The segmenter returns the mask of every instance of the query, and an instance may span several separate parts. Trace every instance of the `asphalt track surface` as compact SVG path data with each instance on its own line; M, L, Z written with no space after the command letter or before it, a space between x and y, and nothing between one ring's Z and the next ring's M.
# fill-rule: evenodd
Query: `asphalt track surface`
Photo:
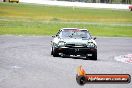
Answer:
M50 55L50 51L51 45L50 47L50 42L53 38L49 36L23 36L5 35L1 35L0 38L0 88L83 88L130 88L132 87L132 83L126 84L87 84L83 86L81 86L77 84L75 79L76 73L76 68L81 64L88 74L118 74L128 74L132 75L132 64L130 64L119 62L114 60L114 56L117 56L132 53L132 38L105 38L101 37L97 38L98 50L98 60L96 61L88 60L84 60L81 58L77 58L71 57L69 58L53 57Z

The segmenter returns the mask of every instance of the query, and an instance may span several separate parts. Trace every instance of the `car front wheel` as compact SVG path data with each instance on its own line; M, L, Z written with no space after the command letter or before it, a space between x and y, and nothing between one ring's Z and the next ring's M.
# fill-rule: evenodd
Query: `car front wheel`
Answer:
M54 47L52 47L51 55L53 55L53 57L58 57L59 55L59 54L56 48Z

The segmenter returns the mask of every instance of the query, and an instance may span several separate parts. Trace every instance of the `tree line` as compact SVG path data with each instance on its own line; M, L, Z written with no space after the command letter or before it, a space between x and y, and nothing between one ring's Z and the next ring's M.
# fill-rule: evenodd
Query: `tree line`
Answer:
M132 2L132 0L57 0L60 1L66 1L77 2L81 2L94 3L118 3L127 4L131 4Z

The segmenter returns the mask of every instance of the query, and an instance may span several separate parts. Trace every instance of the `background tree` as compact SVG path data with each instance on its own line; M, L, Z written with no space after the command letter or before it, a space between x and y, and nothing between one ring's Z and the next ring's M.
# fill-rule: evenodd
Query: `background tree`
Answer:
M96 3L96 0L92 0L92 3Z
M131 4L131 0L122 0L122 3L125 4Z

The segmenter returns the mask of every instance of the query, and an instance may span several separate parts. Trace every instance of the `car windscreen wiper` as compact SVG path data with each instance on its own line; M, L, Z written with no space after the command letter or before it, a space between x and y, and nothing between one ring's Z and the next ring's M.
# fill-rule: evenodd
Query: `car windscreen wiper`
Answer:
M89 38L87 37L83 37L85 36L81 37L82 38Z

